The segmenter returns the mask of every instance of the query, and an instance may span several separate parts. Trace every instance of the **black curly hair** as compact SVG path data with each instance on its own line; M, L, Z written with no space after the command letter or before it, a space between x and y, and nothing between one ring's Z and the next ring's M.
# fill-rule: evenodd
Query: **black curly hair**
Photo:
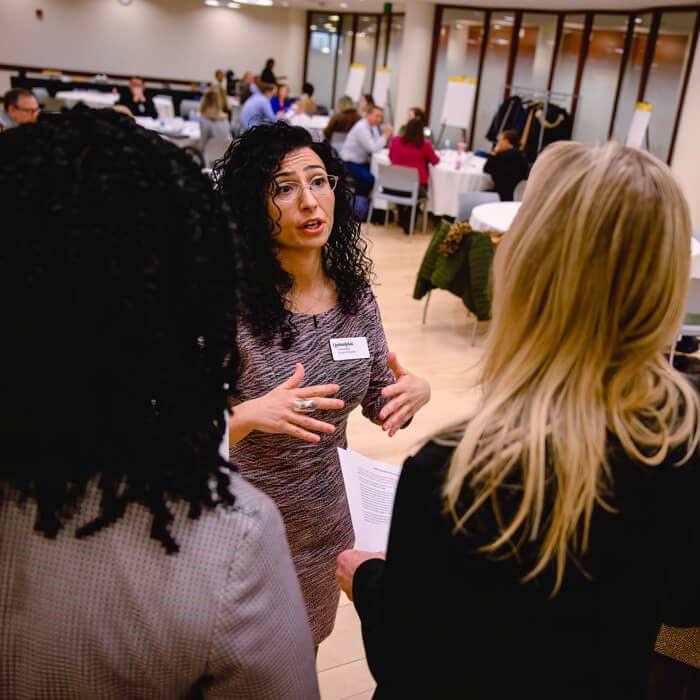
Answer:
M151 534L171 554L179 549L168 529L176 501L186 501L192 518L219 503L233 505L225 463L217 451L224 433L228 386L234 387L238 356L235 344L236 279L238 275L234 254L235 228L209 181L182 151L120 114L104 110L44 116L42 121L0 134L0 205L4 224L0 244L0 293L3 322L0 428L3 456L0 468L0 500L34 500L38 506L35 529L51 539L77 511L88 482L96 478L101 494L100 516L77 531L78 538L94 533L120 519L129 503L142 503L153 515Z
M278 333L283 347L290 348L294 334L290 314L285 305L285 296L292 288L293 279L281 266L277 257L279 225L268 213L268 201L271 195L273 179L283 159L290 153L302 148L310 148L322 159L328 173L339 177L335 191L334 224L328 240L321 252L323 268L327 276L334 281L342 312L355 314L372 280L372 264L366 253L367 244L360 234L360 224L355 218L353 205L354 195L347 185L347 173L343 162L327 142L314 142L306 129L279 122L257 126L245 132L232 143L224 157L214 166L214 179L223 198L232 209L243 247L239 255L245 260L244 279L241 283L242 315L255 333L270 343Z

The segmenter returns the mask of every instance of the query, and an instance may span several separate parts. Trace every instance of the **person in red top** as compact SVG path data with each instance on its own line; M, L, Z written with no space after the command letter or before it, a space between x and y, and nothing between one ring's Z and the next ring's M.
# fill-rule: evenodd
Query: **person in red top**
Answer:
M428 185L428 163L435 165L439 162L439 158L436 154L430 141L423 136L424 123L420 118L414 118L407 123L404 134L393 138L390 144L389 155L391 164L408 167L413 167L418 170L420 187L419 197L425 197ZM399 224L407 233L409 228L410 208L399 204Z

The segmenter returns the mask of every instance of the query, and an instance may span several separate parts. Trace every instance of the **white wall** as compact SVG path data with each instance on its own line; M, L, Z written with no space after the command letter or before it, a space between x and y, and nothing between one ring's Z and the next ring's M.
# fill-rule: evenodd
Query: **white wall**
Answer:
M700 230L700 141L697 136L697 116L700 112L700 43L697 45L695 55L674 150L674 155L671 166L676 177L679 181L689 202L693 227Z
M247 69L259 74L268 56L276 59L275 72L288 76L292 92L298 92L301 86L304 56L305 26L305 11L297 8L243 6L238 10L205 7L201 0L135 0L126 8L114 0L42 0L38 4L24 0L0 0L0 63L129 74L134 73L174 79L211 80L215 69L233 69L239 77ZM37 6L43 8L44 20L37 20L34 11Z

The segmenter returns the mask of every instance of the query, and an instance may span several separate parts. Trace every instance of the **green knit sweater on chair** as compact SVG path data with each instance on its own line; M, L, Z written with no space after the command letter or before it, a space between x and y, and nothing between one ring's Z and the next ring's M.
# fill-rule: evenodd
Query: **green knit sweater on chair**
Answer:
M440 245L448 234L451 224L448 220L443 219L434 234L420 266L413 293L413 298L420 299L429 291L434 288L446 289L462 299L465 306L480 320L490 320L491 302L491 270L494 254L493 242L488 234L477 231L465 235L458 249L453 253L447 256L440 254Z

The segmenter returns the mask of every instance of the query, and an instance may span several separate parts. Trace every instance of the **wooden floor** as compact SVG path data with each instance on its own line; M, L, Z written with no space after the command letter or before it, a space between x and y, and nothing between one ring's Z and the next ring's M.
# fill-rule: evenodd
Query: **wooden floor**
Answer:
M390 349L396 351L400 362L409 370L428 379L432 387L432 401L417 415L409 428L390 438L356 411L350 416L348 434L350 448L377 460L399 464L422 444L424 438L443 425L467 413L474 404L477 394L474 385L476 364L480 357L480 348L488 323L480 324L475 347L471 345L473 318L469 316L460 299L446 291L434 290L431 296L426 325L421 324L424 302L411 298L416 274L431 236L431 228L428 234L415 233L411 241L396 224L387 227L370 225L364 233L370 244L377 275L376 292ZM333 634L319 647L317 666L322 700L370 699L375 684L365 662L359 622L352 603L342 596Z

